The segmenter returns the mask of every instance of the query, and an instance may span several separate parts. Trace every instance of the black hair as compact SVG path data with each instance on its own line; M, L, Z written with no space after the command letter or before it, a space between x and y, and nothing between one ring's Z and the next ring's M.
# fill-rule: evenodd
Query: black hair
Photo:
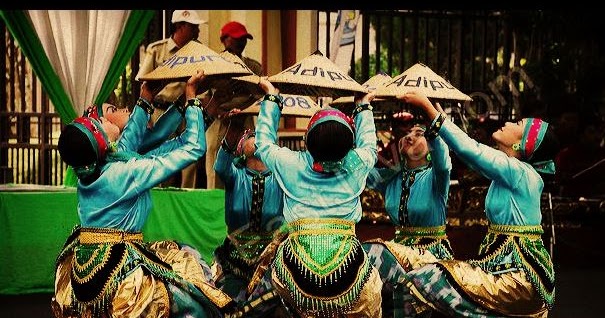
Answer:
M534 152L531 158L528 162L531 163L549 160L554 160L560 149L560 143L559 141L553 125L549 124L545 134L539 146Z
M58 144L58 149L62 160L67 164L73 167L88 165L94 163L97 159L95 151L91 142L86 134L76 127L72 125L66 125L64 128L59 137Z
M319 124L307 133L306 145L307 149L313 157L315 161L337 161L342 159L352 148L354 144L354 136L350 129L342 123L331 120Z

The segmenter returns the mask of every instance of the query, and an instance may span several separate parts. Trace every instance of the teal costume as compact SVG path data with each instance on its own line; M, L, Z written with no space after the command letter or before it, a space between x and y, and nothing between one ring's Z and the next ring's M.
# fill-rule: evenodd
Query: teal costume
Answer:
M407 293L400 291L392 294L396 285L402 274L424 264L425 261L434 261L430 256L415 256L429 253L437 259L453 259L453 252L446 234L446 225L447 205L452 165L448 147L440 137L432 138L428 137L427 142L430 148L430 162L426 165L407 170L403 162L402 167L397 170L390 168L374 168L368 177L367 188L378 190L384 196L385 208L391 221L396 227L394 240L390 242L384 242L381 238L365 242L363 246L369 256L371 261L379 270L383 284L383 294L384 314L389 314L392 309L395 315L404 310L401 306L401 299ZM414 249L412 258L409 249L402 249L400 245L408 246ZM435 130L435 122L429 129Z
M155 284L151 287L143 282L136 296L143 298L142 294L157 293L158 288L165 288L163 294L170 298L164 303L170 306L158 310L157 315L176 317L185 317L193 314L197 317L222 317L221 309L230 304L230 298L222 294L208 280L206 266L197 251L188 246L169 241L144 242L141 231L150 212L152 203L150 189L204 155L206 148L202 110L197 107L187 107L184 114L188 124L182 135L167 141L143 155L136 153L145 134L149 115L141 107L135 107L125 128L115 147L115 151L110 151L100 162L101 175L88 185L79 180L77 189L79 224L68 239L57 259L57 276L68 280L57 279L53 309L56 316L85 316L88 312L94 317L109 315L109 308L120 316L118 309L112 306L118 304L121 297L119 286L127 280L142 281L130 275L143 268L144 275L150 275L165 287ZM173 269L172 264L183 259L188 263L187 271L192 270L191 274ZM132 299L133 305L124 305L127 311L140 305L143 310L148 304L138 304L136 299ZM71 301L59 298L59 294L71 294ZM136 313L123 313L127 316Z
M277 145L277 131L281 113L273 95L267 95L261 105L256 130L256 154L274 174L284 193L284 218L288 223L283 230L286 236L277 249L276 257L271 265L273 272L273 283L282 298L300 313L320 316L329 315L344 315L357 308L366 306L363 316L372 317L380 313L380 292L381 284L376 271L368 261L367 256L355 234L355 224L361 219L362 211L359 197L364 189L368 174L377 161L376 134L372 111L361 110L354 118L354 127L341 112L323 108L310 120L308 132L320 121L331 120L340 122L354 131L354 146L340 162L315 162L309 151L294 151ZM370 290L361 296L366 288Z
M261 255L272 239L274 231L281 227L284 221L282 213L283 207L283 193L272 172L267 169L261 172L249 168L237 161L233 152L224 145L218 151L214 167L217 174L225 184L225 217L228 233L222 245L215 250L215 266L220 266L219 275L215 282L218 287L229 295L242 307L248 306L246 316L265 316L281 304L272 290L271 284L265 279L252 295L247 295L247 287L261 259ZM270 302L256 301L257 299L270 300Z
M431 307L453 316L484 317L499 317L503 315L536 316L543 315L552 308L555 292L553 263L541 237L543 230L541 224L542 217L540 205L544 183L536 168L527 162L508 156L501 151L479 143L469 137L452 122L446 121L438 133L461 160L492 180L485 199L485 212L490 225L480 248L478 257L466 262L450 260L439 261L409 272L405 276L405 281L418 297ZM533 139L524 134L523 140L530 140L534 148ZM538 166L551 166L539 162ZM526 127L526 132L536 126Z

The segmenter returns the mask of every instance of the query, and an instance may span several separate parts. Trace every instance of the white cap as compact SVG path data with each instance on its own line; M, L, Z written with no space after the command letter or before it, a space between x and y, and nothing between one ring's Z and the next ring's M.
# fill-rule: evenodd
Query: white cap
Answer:
M199 16L196 10L175 10L172 15L171 23L181 22L185 22L197 25L204 23L206 23L206 21L202 20Z

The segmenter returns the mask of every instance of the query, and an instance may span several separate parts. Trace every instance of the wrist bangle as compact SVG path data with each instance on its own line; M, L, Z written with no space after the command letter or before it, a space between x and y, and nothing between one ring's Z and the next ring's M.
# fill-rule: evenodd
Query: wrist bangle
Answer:
M182 115L183 116L185 116L185 112L187 108L187 107L192 106L201 107L201 101L199 98L195 97L195 98L188 99L184 105L180 103L177 102L175 105L179 111Z
M189 99L188 99L183 109L182 113L184 117L184 115L186 108L191 106L200 107L202 111L205 127L206 131L210 125L214 121L213 117L209 115L205 107L202 107L202 103L200 99L197 97Z
M431 140L435 139L438 135L439 131L442 126L444 121L445 121L445 117L443 113L439 113L439 114L431 123L429 127L424 133L425 137L427 140Z
M195 98L188 99L184 107L193 106L201 107L202 104L200 99L197 97L193 97Z
M351 117L354 118L359 113L365 110L368 110L373 111L373 105L372 107L369 103L366 103L362 104L358 104L353 111Z
M142 108L146 113L150 115L154 113L154 108L151 103L144 98L143 97L139 97L136 103L136 105Z
M267 94L266 93L263 100L266 100L274 102L278 105L280 111L284 110L283 109L283 98L281 95Z

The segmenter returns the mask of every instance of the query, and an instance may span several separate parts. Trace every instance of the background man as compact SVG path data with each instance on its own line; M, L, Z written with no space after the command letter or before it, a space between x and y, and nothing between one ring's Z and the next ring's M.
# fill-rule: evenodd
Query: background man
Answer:
M264 75L261 64L257 61L248 57L242 55L249 39L252 40L253 36L249 33L244 25L236 21L230 21L221 28L220 39L224 47L224 50L238 56L255 74L260 76ZM208 189L216 189L214 188L224 189L224 185L222 180L216 176L213 166L216 159L216 155L221 141L225 135L228 125L224 123L222 119L216 119L206 132L207 147L205 168L206 172ZM254 120L252 116L249 116L244 123L245 128L254 129ZM232 107L238 107L233 99L227 102Z

